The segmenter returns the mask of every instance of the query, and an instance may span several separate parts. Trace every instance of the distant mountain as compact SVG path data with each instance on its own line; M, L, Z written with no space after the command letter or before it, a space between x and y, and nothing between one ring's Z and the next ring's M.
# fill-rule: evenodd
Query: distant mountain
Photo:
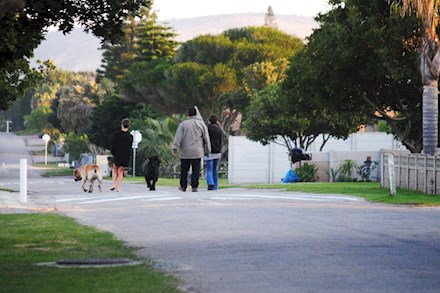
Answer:
M217 35L228 29L250 26L260 26L264 25L265 17L265 13L249 13L245 14L235 14L208 16L192 18L174 19L167 21L175 29L178 34L177 40L182 42L193 38L198 35L207 34ZM279 29L287 33L298 36L303 39L311 34L313 29L318 26L315 20L311 17L306 17L294 15L276 15L276 22Z
M102 55L100 49L100 40L90 34L85 33L79 28L75 28L70 34L64 35L60 32L56 31L50 32L46 35L46 40L41 43L34 53L35 57L31 62L32 66L36 66L36 60L39 59L43 61L49 59L53 60L57 67L72 71L94 71L100 67ZM265 13L248 13L246 14L235 14L208 16L192 18L172 19L166 22L169 26L173 27L178 35L176 38L178 42L184 42L199 35L208 34L217 35L228 29L250 26L259 26L264 25ZM276 22L279 29L289 34L295 35L303 39L310 35L318 25L312 17L306 17L294 15L276 15Z

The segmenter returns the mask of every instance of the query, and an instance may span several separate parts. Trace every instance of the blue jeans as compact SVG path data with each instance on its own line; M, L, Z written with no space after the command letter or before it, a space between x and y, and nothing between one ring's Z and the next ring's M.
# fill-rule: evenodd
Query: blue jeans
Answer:
M206 179L208 187L211 185L213 186L212 190L217 190L218 188L218 173L219 163L218 165L219 159L212 159L214 160L209 160L205 161L206 169Z

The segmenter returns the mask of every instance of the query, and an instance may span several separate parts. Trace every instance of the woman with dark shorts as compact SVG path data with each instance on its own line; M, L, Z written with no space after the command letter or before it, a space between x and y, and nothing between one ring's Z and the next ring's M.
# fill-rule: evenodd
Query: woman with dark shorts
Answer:
M117 132L113 135L111 146L111 151L114 157L114 161L112 171L113 186L112 186L111 190L115 190L120 193L121 188L122 180L124 172L124 168L129 166L132 145L133 141L133 137L128 131L131 123L129 119L126 118L121 121L121 130Z

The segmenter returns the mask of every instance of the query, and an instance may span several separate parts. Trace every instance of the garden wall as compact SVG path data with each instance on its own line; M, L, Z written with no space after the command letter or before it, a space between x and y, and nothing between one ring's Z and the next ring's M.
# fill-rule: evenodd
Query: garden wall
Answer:
M286 172L291 168L287 148L275 143L271 143L265 146L257 142L252 141L242 136L229 136L228 164L228 179L230 183L280 183ZM404 149L392 136L385 133L373 132L366 133L357 133L352 135L346 140L330 140L326 145L322 152L316 151L319 150L320 141L318 139L311 148L312 160L307 162L317 166L318 170L319 181L328 182L330 179L328 174L329 170L338 168L346 159L354 160L358 165L362 165L369 155L373 161L380 163L380 149ZM379 166L371 175L371 180L380 180L380 172L381 168ZM353 178L358 175L354 171Z

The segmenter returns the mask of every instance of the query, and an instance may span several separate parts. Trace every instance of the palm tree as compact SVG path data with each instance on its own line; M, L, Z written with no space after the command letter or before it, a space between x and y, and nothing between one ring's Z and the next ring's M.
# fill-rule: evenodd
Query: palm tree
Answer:
M436 32L439 21L438 8L439 10L440 0L405 0L397 1L387 0L393 2L393 6L401 5L399 8L402 15L416 13L417 17L421 20L422 32L420 43L420 69L422 77L423 87L422 109L423 121L423 153L429 155L435 155L438 142L438 83L440 71L440 49L439 38Z

